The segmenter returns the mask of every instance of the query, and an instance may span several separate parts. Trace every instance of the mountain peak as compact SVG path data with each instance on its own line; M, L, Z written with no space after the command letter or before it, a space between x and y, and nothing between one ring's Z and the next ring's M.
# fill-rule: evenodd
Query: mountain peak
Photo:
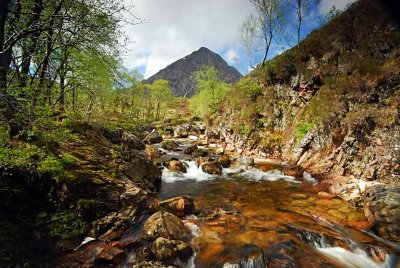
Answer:
M194 72L202 70L207 66L215 67L220 74L221 80L227 83L235 83L243 76L233 67L229 66L221 56L205 47L201 47L200 49L176 61L144 81L144 83L152 83L156 80L160 79L164 79L168 81L173 95L177 96L190 97L194 95L196 91L195 90L196 84L193 78Z

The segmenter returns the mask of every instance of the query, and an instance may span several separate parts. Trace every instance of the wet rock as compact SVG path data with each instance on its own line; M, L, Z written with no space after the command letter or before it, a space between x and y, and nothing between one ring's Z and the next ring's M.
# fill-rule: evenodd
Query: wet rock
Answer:
M178 217L170 213L161 211L154 214L148 218L144 225L143 232L143 238L147 240L154 240L158 238L158 237L162 237L175 240L180 240L184 238L187 233L187 231L185 227Z
M193 251L191 247L183 241L166 239L168 238L158 237L153 243L151 249L154 255L156 256L157 260L164 261L173 261L180 258L181 261L185 261L192 255Z
M286 176L298 177L302 177L303 175L304 170L303 169L301 166L299 166L295 165L297 166L292 166L288 168L284 169L284 171L283 171Z
M202 164L207 162L208 160L209 162L209 158L203 157L197 157L195 162L197 167L199 168Z
M265 265L269 268L283 268L281 267L290 268L296 268L301 266L297 265L293 258L290 256L292 252L296 250L296 248L293 242L291 241L284 241L272 247L271 251L270 252L266 258L267 265Z
M254 159L250 157L243 157L236 160L242 165L249 166L253 166L254 164Z
M324 199L332 199L334 196L332 194L322 191L320 192L317 193L317 194L319 198Z
M172 151L177 149L179 146L179 144L174 141L170 140L166 140L161 143L161 146L163 149Z
M366 190L364 208L365 214L368 220L372 224L372 229L380 235L388 239L396 241L400 241L400 187L389 186L385 185L375 185L370 187Z
M159 150L158 149L151 146L146 146L146 148L144 152L147 157L153 160L154 159L158 158L161 155Z
M177 197L161 201L158 205L160 209L168 212L180 217L187 215L194 214L195 210L195 207L193 199L186 196L181 196L183 197Z
M163 140L162 136L157 132L153 132L149 134L148 134L144 140L145 143L152 144L161 143Z
M252 245L249 244L244 246L237 250L233 249L234 250L230 250L228 257L228 261L224 263L223 267L261 267L266 267L266 265L264 259L264 255L262 250L256 246Z
M132 268L175 268L175 266L167 266L161 263L162 262L148 261L142 261L138 263L137 263L132 266Z
M126 132L124 132L122 136L122 148L124 151L137 150L144 150L145 148L145 144L138 139L137 137L130 133Z
M179 160L171 160L168 165L170 170L172 171L186 173L187 171L187 170L184 164Z
M201 167L203 172L213 175L222 175L222 167L220 163L216 161L211 161L213 162L208 162L204 163Z
M111 264L117 264L117 265L122 263L126 257L125 251L122 250L116 247L114 247L108 246L102 250L96 258L96 262L98 263Z
M195 157L205 157L209 154L208 153L206 150L202 149L196 149L196 150L192 152L192 155Z
M198 149L198 146L196 145L190 145L192 146L187 146L189 147L185 148L183 152L186 154L191 154Z
M230 157L227 155L223 155L225 154L218 156L217 162L221 164L223 166L221 167L228 168L230 166L231 162Z

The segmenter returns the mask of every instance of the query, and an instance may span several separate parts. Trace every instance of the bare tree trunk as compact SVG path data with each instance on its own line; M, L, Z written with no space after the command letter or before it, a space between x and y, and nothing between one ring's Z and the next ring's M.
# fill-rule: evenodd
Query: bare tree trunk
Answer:
M301 3L302 5L302 0L297 0L297 14L298 18L297 29L297 38L298 42L297 46L299 47L300 41L301 25L302 21L302 8Z
M37 30L33 35L31 39L31 43L28 46L28 48L23 49L22 61L21 66L20 87L25 87L26 85L30 69L30 65L32 57L36 49L39 37L41 33L41 31ZM35 0L34 5L32 9L32 17L28 25L38 25L40 21L40 16L43 9L43 5L42 0Z

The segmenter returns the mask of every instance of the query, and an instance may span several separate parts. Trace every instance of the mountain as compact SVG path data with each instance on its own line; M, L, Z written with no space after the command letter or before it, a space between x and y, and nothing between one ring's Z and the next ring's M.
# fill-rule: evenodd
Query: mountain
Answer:
M197 71L204 69L207 66L212 66L216 68L220 74L223 81L229 83L236 83L242 76L235 68L228 65L221 56L202 46L200 49L181 59L171 64L143 82L146 83L153 83L155 80L162 79L169 81L172 93L176 96L190 97L194 95L195 91L195 82L192 75Z

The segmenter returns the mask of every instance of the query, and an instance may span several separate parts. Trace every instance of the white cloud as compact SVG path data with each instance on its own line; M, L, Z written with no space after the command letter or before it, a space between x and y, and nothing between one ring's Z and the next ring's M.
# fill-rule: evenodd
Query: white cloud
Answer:
M125 64L128 68L135 68L139 66L146 66L144 75L147 78L169 64L198 49L202 46L207 47L215 52L224 54L227 60L232 62L230 56L239 54L239 30L243 22L254 10L253 5L246 0L167 0L135 0L131 3L135 5L133 12L136 16L148 22L143 24L125 26L125 31L129 38L134 41L127 46L127 54L124 60ZM124 0L129 4L128 0Z
M228 64L233 65L238 64L238 62L237 62L240 58L237 53L236 49L229 49L225 52L224 57L225 61L226 60Z
M334 6L338 9L342 10L346 8L346 6L356 1L357 0L322 0L319 5L319 10L321 14L327 14L332 7L333 6Z

